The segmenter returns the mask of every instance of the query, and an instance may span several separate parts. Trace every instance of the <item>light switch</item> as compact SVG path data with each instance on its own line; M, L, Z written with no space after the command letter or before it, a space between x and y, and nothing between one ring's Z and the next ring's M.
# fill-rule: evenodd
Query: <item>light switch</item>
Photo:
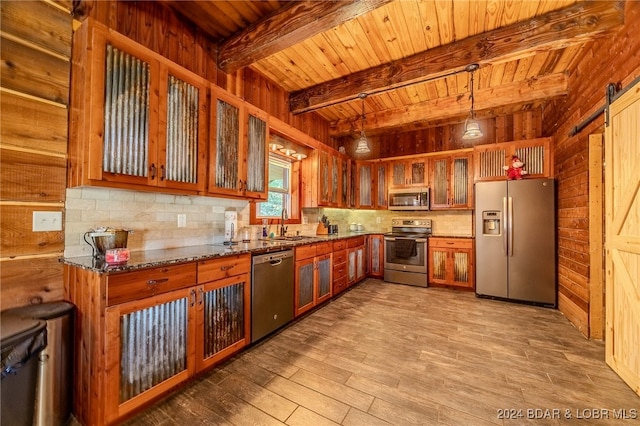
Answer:
M186 214L178 214L177 217L177 224L179 228L183 228L186 227Z
M52 211L34 211L33 214L32 231L35 232L62 231L62 212Z

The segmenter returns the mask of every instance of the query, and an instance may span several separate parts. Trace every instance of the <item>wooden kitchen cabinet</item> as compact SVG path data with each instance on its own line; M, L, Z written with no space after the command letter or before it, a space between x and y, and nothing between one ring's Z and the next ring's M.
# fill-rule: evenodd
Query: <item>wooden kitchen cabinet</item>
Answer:
M431 210L446 209L471 209L473 206L472 194L473 188L471 162L471 153L467 151L459 151L453 154L442 156L435 156L430 158L429 163L429 168L431 172L430 184L431 190Z
M524 163L523 169L527 172L527 177L553 177L552 167L551 169L553 155L552 138L548 137L529 140L474 146L474 169L475 181L507 180L507 176L506 172L502 167L511 165L511 159L514 154Z
M352 238L347 240L347 278L348 286L351 286L363 279L366 275L365 240L365 236Z
M82 424L104 424L117 422L151 400L160 396L197 373L238 351L249 342L250 266L250 254L204 261L106 275L65 265L67 298L76 306L78 312L76 328L76 363L74 369L74 412Z
M454 286L466 288L471 290L475 289L474 254L473 238L453 238L431 237L428 243L428 258L429 262L428 269L429 283Z
M347 289L348 285L347 276L347 239L341 239L343 240L334 241L332 250L333 250L332 258L333 268L333 286L332 291L334 296Z
M374 168L372 163L362 162L356 162L356 168L357 182L356 191L357 195L356 204L356 208L374 208Z
M209 165L208 192L212 194L265 200L267 196L267 166L268 162L267 143L269 137L268 118L266 113L248 104L241 99L216 86L211 85L210 152Z
M332 244L328 242L306 245L295 248L295 277L294 281L295 289L294 293L295 301L295 316L298 316L318 305L331 298L332 294Z
M303 163L303 187L305 188L303 194L303 207L341 207L346 206L348 194L348 188L346 187L350 182L343 180L347 177L343 172L345 166L342 158L327 151L319 149L315 149ZM347 166L346 171L349 171Z
M390 164L390 180L389 187L393 189L397 188L414 187L420 187L424 188L428 186L428 162L426 157L416 159L392 161Z
M351 197L353 190L351 178L352 172L352 162L349 158L345 156L340 156L340 172L341 176L340 183L340 198L339 207L346 208L352 207L355 205L351 203Z
M380 234L380 235L373 234L368 236L369 241L368 246L369 255L368 258L369 262L368 275L372 277L382 279L384 276L384 236Z
M380 162L375 164L374 168L375 182L375 201L374 205L376 209L387 209L388 205L387 196L388 198L387 175L388 174L387 167L387 162Z
M160 189L180 193L198 193L204 190L206 181L207 93L208 83L202 78L148 49L88 18L75 33L74 42L86 56L81 63L74 64L72 87L69 158L69 186L91 185L136 189Z

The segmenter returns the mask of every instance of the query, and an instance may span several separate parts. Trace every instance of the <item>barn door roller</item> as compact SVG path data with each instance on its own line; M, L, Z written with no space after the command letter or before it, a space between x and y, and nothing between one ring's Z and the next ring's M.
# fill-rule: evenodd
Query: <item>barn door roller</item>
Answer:
M638 77L624 88L620 89L619 86L613 83L609 83L606 87L605 99L606 99L605 105L602 106L582 122L571 129L569 136L574 136L580 132L604 112L605 114L605 126L609 126L609 105L619 97L640 81L640 77Z

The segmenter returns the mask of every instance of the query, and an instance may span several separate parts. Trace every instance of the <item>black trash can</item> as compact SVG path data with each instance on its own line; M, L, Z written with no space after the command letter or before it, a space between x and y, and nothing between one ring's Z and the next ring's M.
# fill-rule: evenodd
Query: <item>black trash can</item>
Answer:
M4 312L24 318L29 318L46 321L47 345L39 354L39 369L36 390L34 426L60 426L66 424L71 414L72 394L72 380L74 307L72 303L64 301L30 305L6 311Z
M33 426L35 400L38 371L38 355L46 345L46 322L3 312L0 317L1 376L0 387L0 423L4 426Z

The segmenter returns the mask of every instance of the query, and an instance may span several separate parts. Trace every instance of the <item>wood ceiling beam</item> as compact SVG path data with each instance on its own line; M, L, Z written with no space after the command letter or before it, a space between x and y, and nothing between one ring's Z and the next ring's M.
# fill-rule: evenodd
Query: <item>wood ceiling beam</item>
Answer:
M345 0L341 1L316 1L290 2L288 6L279 13L248 27L237 35L230 38L219 46L218 57L218 67L227 73L231 73L316 35L385 5L393 0Z
M361 71L290 94L290 112L295 113L302 113L358 98L359 93L373 94L410 84L437 78L462 70L467 64L477 63L481 65L503 60L511 60L532 54L536 51L559 49L594 39L598 35L624 24L624 3L620 1L587 1L528 20L469 37L453 43L436 47L403 59Z
M510 105L519 105L553 98L566 95L568 91L568 78L563 72L542 77L503 85L497 87L481 90L474 90L474 98L476 109L481 116L483 110L506 107ZM456 117L465 117L470 111L470 101L467 96L450 96L442 98L398 108L391 109L366 115L365 130L374 132L386 128L400 127L408 123L435 120L445 120ZM352 119L340 120L330 124L330 136L337 137L360 132L361 126L361 116Z

